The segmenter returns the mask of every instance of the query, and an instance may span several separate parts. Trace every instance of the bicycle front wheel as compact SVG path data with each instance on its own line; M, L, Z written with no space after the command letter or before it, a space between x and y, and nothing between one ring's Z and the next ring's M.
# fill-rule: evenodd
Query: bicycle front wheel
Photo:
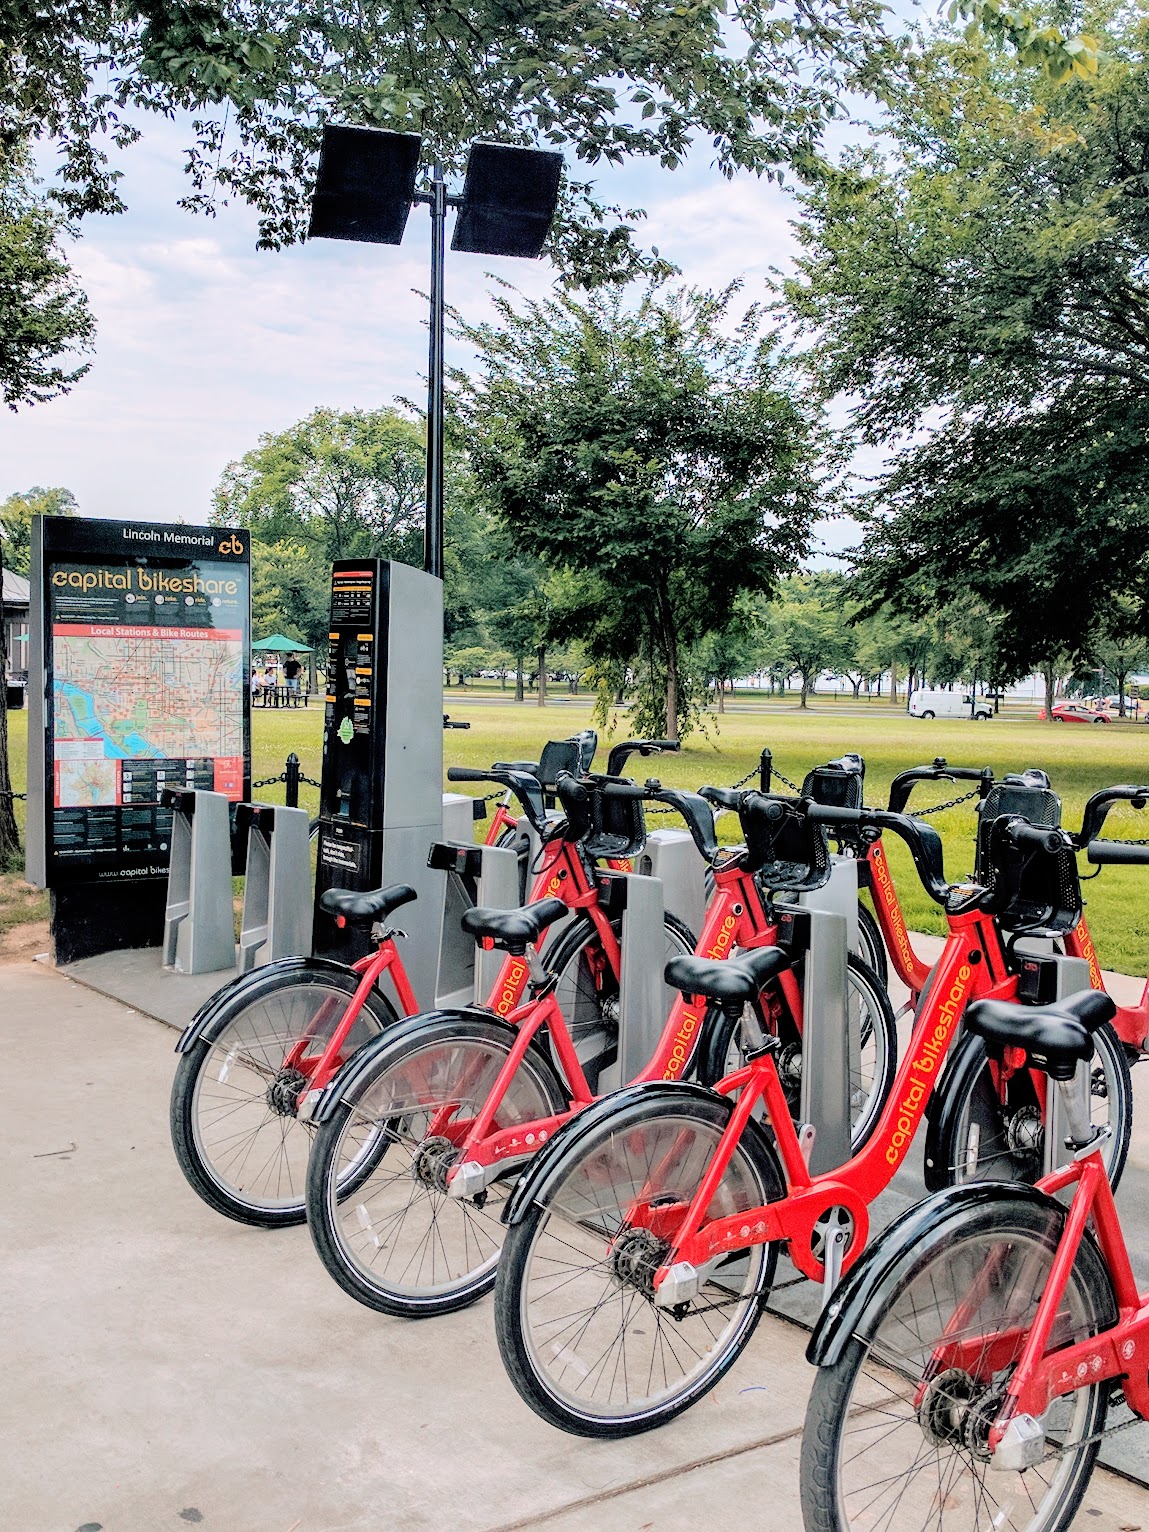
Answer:
M289 1060L304 1042L305 1062L321 1053L345 1014L359 982L355 973L340 974L327 965L313 970L294 964L238 990L234 999L195 1044L179 1057L170 1100L170 1129L177 1160L192 1189L213 1209L239 1222L262 1227L280 1227L304 1222L306 1169L314 1128L296 1117L299 1094L307 1087L307 1073ZM362 1008L341 1049L340 1063L398 1018L388 999L375 989Z
M717 1149L732 1108L724 1098L685 1095L680 1105L659 1101L630 1103L580 1145L544 1202L537 1203L508 1231L496 1287L496 1327L502 1358L520 1395L544 1420L577 1435L606 1438L634 1435L671 1419L712 1389L734 1363L752 1334L774 1278L777 1247L759 1245L718 1258L704 1269L698 1296L667 1311L653 1303L653 1278L668 1249L672 1209L683 1215ZM736 1146L709 1208L710 1218L750 1210L782 1197L783 1184L774 1149L753 1122Z
M1099 1445L1093 1437L1103 1427L1109 1383L1095 1384L1054 1400L1044 1418L1045 1451L1037 1465L1017 1473L991 1468L987 1436L1047 1282L1066 1217L1062 1208L1013 1196L1003 1187L1001 1199L957 1214L905 1257L903 1269L882 1282L881 1314L860 1324L836 1363L817 1370L803 1433L801 1487L806 1532L845 1532L888 1528L904 1532L1060 1532L1070 1526L1086 1486ZM1087 1238L1075 1263L1051 1337L1052 1351L1086 1338L1112 1321L1112 1292L1096 1246ZM954 1366L945 1354L961 1342Z
M307 1217L314 1245L328 1273L350 1297L381 1312L411 1319L449 1312L471 1303L492 1286L504 1234L499 1217L509 1183L499 1180L473 1198L455 1199L446 1194L446 1178L470 1123L486 1103L516 1035L509 1025L475 1019L455 1018L427 1023L416 1032L382 1044L369 1074L356 1086L354 1100L343 1100L319 1130L307 1173ZM563 1112L569 1102L549 1062L533 1044L517 1069L496 1113L494 1132Z

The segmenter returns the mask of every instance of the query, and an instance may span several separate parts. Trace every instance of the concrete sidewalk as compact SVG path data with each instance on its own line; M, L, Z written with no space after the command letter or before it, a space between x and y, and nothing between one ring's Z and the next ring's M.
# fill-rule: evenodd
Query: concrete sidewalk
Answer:
M538 1527L558 1532L695 1532L749 1519L756 1532L800 1532L797 1465L809 1372L803 1331L767 1316L738 1366L707 1400L666 1429L623 1443L584 1442L549 1429L518 1400L498 1361L488 1300L454 1317L414 1324L383 1318L347 1299L323 1273L303 1228L272 1234L240 1227L214 1215L189 1191L176 1166L167 1133L167 1103L174 1063L171 1030L34 963L0 967L0 1027L7 1085L2 1137L4 1270L0 1282L4 1383L0 1409L0 1528L20 1532L151 1532L197 1525L210 1532L498 1532ZM1094 1477L1078 1524L1098 1532L1149 1531L1149 1493L1101 1470Z

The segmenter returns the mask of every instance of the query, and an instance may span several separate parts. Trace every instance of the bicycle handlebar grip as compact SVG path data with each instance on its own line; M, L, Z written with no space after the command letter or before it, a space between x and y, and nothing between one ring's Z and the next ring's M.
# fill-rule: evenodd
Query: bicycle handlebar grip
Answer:
M708 802L720 808L736 812L740 808L741 795L740 790L707 785L699 788L699 796Z
M868 810L827 805L810 804L807 809L808 818L817 823L858 825L864 823L868 816Z
M1149 865L1149 845L1139 845L1094 839L1089 842L1086 848L1087 859L1091 865Z
M674 740L652 740L645 743L647 748L640 752L644 754L649 750L667 753L676 753L681 751L681 742Z
M447 777L449 781L486 781L491 779L490 773L479 769L452 766L448 768Z
M603 782L599 788L604 798L608 797L631 800L638 799L645 799L651 796L648 790L634 783L622 782Z
M1005 831L1009 839L1018 847L1026 847L1052 854L1063 848L1066 844L1063 832L1057 830L1041 829L1024 823L1008 824Z

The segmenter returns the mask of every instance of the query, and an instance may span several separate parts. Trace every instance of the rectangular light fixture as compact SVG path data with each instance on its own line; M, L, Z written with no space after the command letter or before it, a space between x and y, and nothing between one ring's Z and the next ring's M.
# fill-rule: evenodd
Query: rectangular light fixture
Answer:
M452 250L535 259L540 255L556 209L563 156L558 152L476 141L470 150L459 212L451 244Z
M412 205L422 137L362 127L325 126L307 236L399 245Z

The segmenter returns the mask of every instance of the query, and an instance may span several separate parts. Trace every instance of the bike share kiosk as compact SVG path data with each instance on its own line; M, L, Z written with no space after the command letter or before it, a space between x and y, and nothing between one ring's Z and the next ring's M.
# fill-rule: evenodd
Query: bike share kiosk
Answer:
M369 950L370 936L366 930L340 926L319 904L327 889L366 891L388 884L407 883L418 891L420 918L412 919L404 953L405 966L420 1005L431 1007L435 998L438 928L428 913L439 905L440 875L427 867L427 847L442 834L442 584L436 577L394 561L359 559L335 561L332 577L314 915L314 953L351 962Z

